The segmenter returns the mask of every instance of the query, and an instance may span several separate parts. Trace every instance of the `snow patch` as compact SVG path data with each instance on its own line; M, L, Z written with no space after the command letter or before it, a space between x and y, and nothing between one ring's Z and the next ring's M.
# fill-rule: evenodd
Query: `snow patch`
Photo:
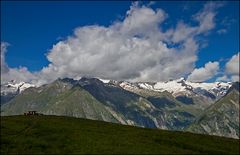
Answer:
M8 82L4 84L1 85L1 94L16 93L20 93L26 89L30 87L35 87L35 85L28 83L23 82L15 83L15 81L11 81L9 82Z
M119 86L126 90L132 90L143 89L155 91L159 92L163 92L166 91L173 94L173 96L186 95L186 96L191 94L196 91L200 89L200 90L204 90L210 93L215 95L216 97L220 97L226 94L227 90L231 87L232 84L228 82L228 83L221 82L207 83L197 83L184 80L184 78L179 78L181 79L172 80L164 82L158 82L150 84L146 82L139 82L133 83L125 81L120 83Z
M100 79L100 78L98 79L104 83L109 83L111 81L106 79Z

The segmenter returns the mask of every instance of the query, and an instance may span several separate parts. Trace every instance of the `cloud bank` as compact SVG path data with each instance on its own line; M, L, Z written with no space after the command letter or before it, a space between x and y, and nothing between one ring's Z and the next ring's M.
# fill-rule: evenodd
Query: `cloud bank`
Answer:
M152 9L149 5L145 6L135 2L130 7L122 21L116 21L112 24L108 26L93 25L80 27L76 28L73 35L69 36L66 40L60 41L54 45L47 55L47 58L50 63L40 71L35 73L31 73L24 67L14 69L10 68L4 63L7 71L2 74L3 80L9 80L9 78L19 76L17 79L39 84L50 82L59 77L61 78L65 77L78 78L84 76L98 77L118 80L141 81L162 81L181 77L190 74L189 79L196 80L195 76L201 72L204 72L204 76L197 80L203 81L209 79L215 72L218 68L218 63L207 63L204 68L194 70L197 59L197 54L201 44L199 37L202 37L211 31L215 26L215 19L217 8L221 7L221 3L216 3L210 2L205 4L203 9L196 13L192 18L198 23L193 26L182 21L178 21L177 25L164 31L162 29L162 25L169 15L162 9ZM1 52L1 61L3 56L5 52ZM6 51L6 44L2 48Z
M239 57L240 59L239 55L239 51L238 53L232 56L230 60L226 63L225 68L225 75L224 75L221 77L217 78L217 81L239 81Z
M49 66L45 67L41 72L47 80L58 77L71 77L76 78L79 76L94 76L119 80L142 81L156 81L167 80L170 78L177 78L188 74L194 69L200 42L196 41L196 37L214 28L214 23L215 11L218 6L211 3L207 3L202 10L197 13L193 18L198 22L198 26L192 26L187 24L180 20L175 28L171 28L162 32L161 25L168 17L167 13L160 9L153 10L152 8L143 5L141 6L137 3L133 3L126 15L123 21L117 21L107 27L97 25L87 26L76 28L73 35L66 40L58 42L49 52L47 57L50 62Z
M7 51L7 46L8 48L9 44L5 42L2 42L1 45L1 75L2 75L8 72L8 67L5 61L5 55Z
M206 66L196 69L194 69L190 75L189 75L187 79L188 81L197 82L202 82L210 79L215 76L216 76L217 73L219 69L219 62L209 62L204 65Z
M238 75L239 73L239 53L233 56L232 57L226 64L226 69L227 73L234 75Z
M7 51L7 46L8 48L9 44L5 42L2 42L1 45L1 83L3 83L12 80L18 81L22 81L34 83L37 82L38 78L34 73L29 72L27 68L25 67L14 68L10 68L5 61L5 55Z

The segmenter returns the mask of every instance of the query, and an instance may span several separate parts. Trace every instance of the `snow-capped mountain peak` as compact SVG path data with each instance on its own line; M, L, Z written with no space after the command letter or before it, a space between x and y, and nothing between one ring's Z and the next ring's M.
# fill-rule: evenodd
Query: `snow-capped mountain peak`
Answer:
M17 82L13 80L10 81L2 84L1 82L1 105L11 100L12 99L17 95L26 89L30 87L35 87L35 85L29 83L23 82Z
M213 95L217 98L218 98L226 94L227 90L233 85L229 82L228 83L222 82L204 83L198 83L187 81L183 78L180 78L175 80L171 80L163 82L137 82L119 81L104 79L98 78L99 80L105 84L111 84L119 86L127 90L131 90L144 89L158 92L162 92L166 91L170 93L174 96L176 97L180 95L188 95L193 93L198 94L204 94L209 93ZM15 93L17 94L30 87L35 87L35 85L29 83L23 82L18 82L11 80L13 81L8 82L4 84L1 84L1 93L2 95L10 93Z
M104 83L109 83L111 81L107 79L102 79L100 78L98 79Z
M203 83L198 83L187 81L183 78L178 78L180 79L166 81L164 82L151 82L153 83L147 82L133 82L121 81L123 82L114 81L110 82L114 84L118 85L124 89L129 90L141 89L145 89L160 92L168 91L170 93L174 96L184 95L188 95L193 93L198 94L203 94L210 93L216 97L217 98L218 98L224 95L231 86L232 85L229 81L228 83L223 82ZM102 81L105 83L109 83L109 81L106 81L108 82Z
M14 93L19 93L26 89L30 87L35 87L35 85L29 83L23 82L17 82L12 80L12 81L2 84L1 85L1 94Z

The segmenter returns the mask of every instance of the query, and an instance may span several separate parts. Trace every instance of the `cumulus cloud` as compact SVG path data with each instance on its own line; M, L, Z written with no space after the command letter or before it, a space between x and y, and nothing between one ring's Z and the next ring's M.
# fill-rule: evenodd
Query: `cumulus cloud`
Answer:
M231 77L231 81L234 82L239 81L240 78L239 75L232 75Z
M226 64L226 73L229 74L229 75L231 79L231 81L239 81L239 51L237 54L232 56L232 57Z
M7 72L8 72L8 67L5 61L5 55L7 51L7 46L8 48L9 44L5 42L2 42L1 45L1 75Z
M218 77L217 76L216 81L221 81L225 82L226 81L230 81L230 80L227 75L223 75L223 76Z
M28 70L26 67L19 67L17 68L8 68L9 71L8 72L1 75L1 82L7 82L5 81L15 80L16 82L25 81L23 82L36 83L32 81L36 80L35 81L38 79L37 78L34 74L29 71Z
M192 73L188 76L187 80L189 81L196 82L202 82L206 80L210 79L216 75L219 69L219 63L217 62L209 62L207 63L206 63L204 67L198 68L193 70Z
M220 4L211 2L207 3L202 10L197 13L194 18L198 23L198 25L192 26L180 20L175 28L170 28L164 31L162 30L161 25L169 16L163 9L152 9L149 5L145 6L135 2L133 3L122 21L116 21L111 25L107 26L93 25L80 27L76 28L73 35L69 36L66 40L60 41L52 47L52 49L48 52L47 57L50 63L39 72L29 75L32 81L39 79L37 83L44 83L52 81L59 77L66 77L77 78L82 76L86 76L106 78L118 80L143 81L159 81L177 78L187 75L194 69L198 51L201 43L196 38L214 28L215 24L214 20L216 13L216 9ZM21 71L29 73L26 68ZM15 69L15 71L20 71L20 69Z
M227 73L235 75L238 75L239 73L239 53L237 53L237 54L232 56L232 57L226 64L226 69Z
M27 68L26 67L12 68L8 67L8 66L5 61L5 55L7 51L7 46L8 48L9 44L5 42L1 42L1 83L4 83L11 80L14 80L18 82L22 81L29 82L33 82L33 80L37 81L37 78L33 73L29 72Z
M217 13L216 11L218 8L223 6L225 4L222 2L217 2L219 3L213 2L209 2L205 4L203 10L198 13L195 16L194 14L194 19L199 22L200 22L200 25L198 29L198 33L203 33L207 32L215 27L215 17Z
M203 10L197 13L196 18L199 22L199 25L194 27L183 22L179 21L175 29L171 28L163 32L160 25L168 18L168 14L161 9L154 10L148 6L141 5L134 3L127 12L123 21L117 21L107 27L96 25L80 27L76 28L73 35L69 36L67 40L61 41L54 45L52 49L48 53L47 57L50 62L48 66L42 69L41 73L47 81L60 77L70 77L75 78L79 76L94 76L119 80L146 81L152 81L167 80L170 78L177 78L188 74L194 69L194 65L197 59L197 52L200 44L194 37L213 28L215 26L206 26L207 22L214 25L215 8L213 4L206 4ZM180 45L175 48L174 44ZM209 18L210 15L212 17L206 20L205 17Z
M222 73L223 75L217 78L216 81L233 81L231 82L239 81L239 51L238 53L232 56L225 65L225 71Z

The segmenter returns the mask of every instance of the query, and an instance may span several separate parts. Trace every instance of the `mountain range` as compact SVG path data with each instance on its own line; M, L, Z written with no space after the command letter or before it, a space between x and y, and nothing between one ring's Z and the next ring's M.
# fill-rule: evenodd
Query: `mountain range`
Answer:
M13 81L1 85L1 115L20 115L29 110L34 110L47 115L57 115L68 116L98 120L142 127L184 131L197 133L201 133L228 137L235 138L239 138L239 82L233 83L216 82L212 83L195 83L187 81L182 78L176 80L172 80L164 82L134 82L110 80L105 80L97 78L86 78L84 77L78 80L74 80L69 78L58 79L51 83L43 85L39 87L23 82L20 84Z

